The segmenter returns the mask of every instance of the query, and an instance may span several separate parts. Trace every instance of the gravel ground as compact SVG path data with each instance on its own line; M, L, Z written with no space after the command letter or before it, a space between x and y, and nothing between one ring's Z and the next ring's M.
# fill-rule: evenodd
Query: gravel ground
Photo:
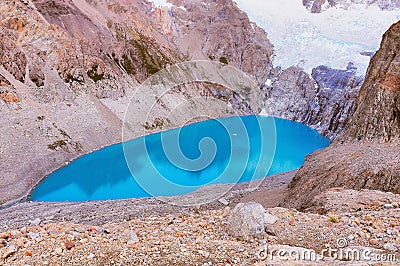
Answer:
M278 193L290 179L286 180L281 176L274 176L269 183L265 181L256 191L236 190L225 196L228 205L219 202L196 208L183 208L160 203L154 200L119 201L106 204L86 205L86 211L77 215L71 204L64 206L74 218L64 216L65 220L72 220L76 222L60 222L58 218L46 221L38 212L29 214L30 220L23 219L13 225L4 223L6 213L16 215L9 208L1 210L3 229L0 229L0 265L225 265L399 265L400 261L400 195L368 190L358 191L339 189L326 190L317 200L320 212L299 212L295 210L278 207L268 208L271 203L259 197L263 194ZM248 202L250 199L261 200L269 214L276 217L276 223L266 225L266 231L264 237L247 241L238 240L228 234L228 219L233 207L238 202ZM360 254L368 250L371 261L362 258L354 260L346 257L335 260L325 252L323 261L298 260L288 256L281 258L275 253L280 250L302 255L304 251L319 255L327 248L340 248L342 244L344 252L355 250ZM122 211L121 206L127 207L130 203L130 209L138 212L129 218ZM110 208L110 215L102 220L94 218L104 213L105 208ZM269 253L266 259L261 252L267 249ZM36 210L42 210L46 204L39 204ZM123 220L115 219L119 211ZM50 204L47 211L51 210L54 206ZM20 214L29 209L20 209ZM10 208L21 208L17 205Z

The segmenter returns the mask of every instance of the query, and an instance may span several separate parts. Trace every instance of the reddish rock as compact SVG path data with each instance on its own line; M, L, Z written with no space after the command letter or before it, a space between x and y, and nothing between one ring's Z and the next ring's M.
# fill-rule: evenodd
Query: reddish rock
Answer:
M75 248L75 246L74 242L70 241L67 241L65 244L66 249L69 250L71 250L74 246Z

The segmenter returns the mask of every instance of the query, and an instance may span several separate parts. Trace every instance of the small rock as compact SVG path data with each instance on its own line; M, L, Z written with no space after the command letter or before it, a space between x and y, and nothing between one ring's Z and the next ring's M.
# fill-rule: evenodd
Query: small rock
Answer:
M8 232L4 232L0 234L0 239L8 239L10 237L10 233Z
M15 254L17 250L17 248L13 245L11 245L7 247L4 251L1 258L4 259L5 259Z
M33 240L37 239L40 235L40 233L30 232L29 233L29 237Z
M59 247L54 250L56 254L61 255L63 251L64 250L60 247Z
M386 250L394 252L397 252L398 250L398 249L394 244L390 243L385 243L387 244L384 244L383 248Z
M134 231L130 230L129 229L126 233L127 240L127 244L130 245L135 244L139 242L139 239L137 235Z
M229 203L225 198L220 198L218 201L222 204L226 206L230 204Z
M389 209L393 208L393 205L392 204L386 204L383 206L387 209Z
M36 226L37 226L41 223L41 219L39 218L34 219L32 222L31 220L31 225Z
M354 240L355 239L354 235L350 234L348 237L349 240Z
M261 204L252 202L253 203L240 203L234 208L229 217L228 222L228 231L230 235L239 239L247 240L247 241L251 240L255 237L260 239L264 237L265 227L265 215L266 211Z
M268 213L265 213L264 217L265 219L265 224L273 225L274 224L279 220L278 217L275 216Z
M71 250L74 246L75 248L75 246L74 242L70 241L67 241L65 244L66 249L69 250Z
M86 229L82 227L76 227L75 230L77 232L82 233L86 232Z
M386 236L386 235L382 233L379 233L375 236L378 238L385 238Z
M22 227L20 230L21 234L26 234L27 232L27 228L26 227Z
M87 256L87 259L93 259L95 256L95 254L91 253Z
M33 255L32 251L27 250L24 252L24 256L32 256Z

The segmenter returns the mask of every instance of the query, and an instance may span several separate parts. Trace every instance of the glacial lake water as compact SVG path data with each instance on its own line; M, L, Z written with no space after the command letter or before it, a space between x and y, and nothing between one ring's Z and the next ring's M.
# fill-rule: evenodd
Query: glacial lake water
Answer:
M303 124L276 118L256 116L246 116L210 120L155 134L107 147L81 157L50 175L37 186L30 196L30 200L58 202L65 201L79 202L81 201L119 199L182 195L196 190L201 186L212 184L229 184L260 179L270 175L286 172L300 168L304 162L304 157L314 151L328 146L331 141Z

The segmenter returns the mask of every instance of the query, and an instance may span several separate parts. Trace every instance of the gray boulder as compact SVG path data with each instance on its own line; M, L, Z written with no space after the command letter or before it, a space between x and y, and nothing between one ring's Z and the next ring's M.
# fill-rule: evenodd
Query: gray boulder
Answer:
M239 203L233 210L230 215L228 223L228 233L232 236L242 240L246 240L247 241L256 238L260 239L264 237L265 231L265 214L266 212L262 205L258 203L250 202L252 203Z

